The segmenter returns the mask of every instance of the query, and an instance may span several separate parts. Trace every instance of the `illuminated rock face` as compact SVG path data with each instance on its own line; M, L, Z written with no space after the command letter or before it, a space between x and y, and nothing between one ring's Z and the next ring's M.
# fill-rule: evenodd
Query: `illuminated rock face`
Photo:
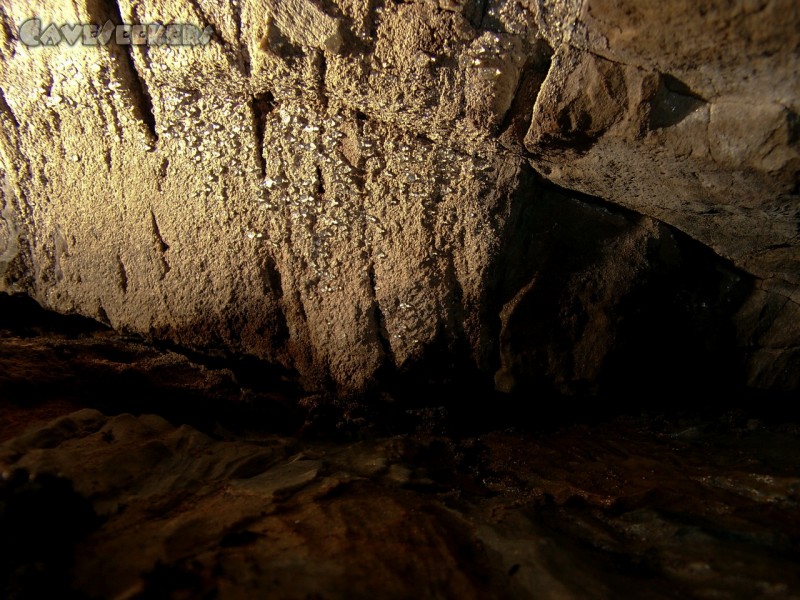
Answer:
M796 387L798 324L798 79L798 9L791 0L736 5L592 0L585 2L416 2L375 6L363 2L295 0L204 3L120 0L49 8L36 2L0 7L0 106L2 173L0 236L0 290L28 293L49 309L92 316L117 328L190 347L250 354L298 374L308 389L332 388L345 395L374 385L378 373L460 361L508 391L543 385L563 391L595 390L624 359L664 345L630 328L639 325L685 323L686 345L740 349L748 382L761 387ZM33 17L47 23L187 23L215 29L210 44L193 46L59 45L29 48L18 39L18 25ZM615 213L551 188L546 181L637 211ZM734 265L716 259L666 225L707 246Z

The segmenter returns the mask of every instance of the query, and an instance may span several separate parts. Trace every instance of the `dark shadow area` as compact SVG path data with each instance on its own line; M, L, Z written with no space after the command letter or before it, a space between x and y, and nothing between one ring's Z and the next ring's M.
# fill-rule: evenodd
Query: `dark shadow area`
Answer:
M8 600L38 600L44 598L63 598L67 600L77 600L87 597L71 590L69 573L72 554L77 542L100 524L90 502L75 492L71 481L50 475L35 477L24 470L18 470L0 479L0 595Z
M176 423L187 423L211 432L216 426L244 428L257 423L273 431L293 432L303 423L303 412L298 410L299 389L282 370L255 357L219 352L198 352L164 342L146 341L139 337L117 333L91 319L74 315L61 315L45 310L30 298L0 294L0 395L5 406L37 408L46 405L68 407L92 407L109 414L128 412L135 414L157 413Z
M769 392L748 388L746 363L752 358L753 343L740 332L750 327L739 312L755 291L755 279L675 229L595 198L560 189L531 173L512 203L508 229L503 234L504 244L491 271L496 277L489 287L486 315L499 315L491 339L498 339L495 383L510 395L495 394L517 422L538 423L547 414L575 419L642 411L718 410L740 405L757 406L768 396L777 411L791 413L785 402L792 392Z
M64 315L46 310L28 296L20 294L16 295L0 294L0 330L9 334L25 338L48 334L60 336L77 337L113 331L109 328L93 319L77 315Z

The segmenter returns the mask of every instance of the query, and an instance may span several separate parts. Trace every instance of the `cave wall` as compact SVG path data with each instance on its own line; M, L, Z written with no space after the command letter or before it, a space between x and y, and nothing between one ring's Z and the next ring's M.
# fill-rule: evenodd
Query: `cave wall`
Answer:
M87 315L119 329L188 347L249 354L298 374L307 389L360 393L387 374L464 363L507 392L542 387L576 393L618 388L630 369L666 381L691 371L734 374L751 387L796 389L800 360L798 175L800 171L797 66L800 10L792 0L664 3L616 0L514 2L504 1L241 0L237 2L90 0L53 7L44 2L0 4L0 176L0 291L26 293L54 311ZM34 16L47 23L182 22L215 28L206 46L66 45L28 48L18 40L17 26Z

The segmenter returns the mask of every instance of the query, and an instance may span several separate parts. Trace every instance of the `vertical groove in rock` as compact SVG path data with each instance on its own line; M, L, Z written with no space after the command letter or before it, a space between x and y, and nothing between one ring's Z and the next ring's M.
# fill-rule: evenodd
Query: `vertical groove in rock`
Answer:
M151 224L151 230L155 247L158 254L161 266L161 272L160 279L163 280L170 271L171 267L168 260L167 261L166 253L169 249L169 245L164 240L161 234L155 213L151 210L150 212Z
M262 277L265 284L264 295L272 299L276 308L277 320L273 334L276 345L282 348L286 345L290 338L290 330L286 312L283 283L281 274L275 262L268 254L263 260L263 270Z
M158 142L158 133L154 110L152 97L143 73L147 68L146 46L132 44L117 46L112 40L107 46L116 60L116 66L131 95L133 107L153 142ZM121 8L117 0L98 0L99 14L91 15L93 21L102 25L110 20L115 26L126 22L121 15ZM141 66L138 65L135 55L138 51Z
M127 293L128 285L128 276L127 271L125 265L120 256L117 256L118 273L119 281L119 286L123 294Z
M6 11L4 6L0 4L0 27L2 27L3 36L10 48L10 54L6 58L4 50L1 46L0 49L0 59L8 60L13 58L16 51L12 41L15 37L14 32L16 28L13 26L13 22Z
M238 46L238 50L241 57L244 75L248 80L251 78L252 68L250 52L247 40L243 38L242 9L239 1L230 3L236 30L236 39Z
M6 98L4 90L0 86L0 112L4 113L11 121L15 129L19 132L20 124L15 115L13 111L8 104Z
M201 27L204 25L209 25L213 27L215 31L215 33L221 37L223 42L228 46L231 51L235 50L239 40L229 40L222 37L220 25L212 20L204 9L201 3L196 0L188 0L188 2L197 14L201 23Z
M380 303L377 296L376 283L376 278L374 269L374 265L371 261L368 268L368 278L372 302L371 318L375 331L376 336L386 360L391 366L396 366L396 363L386 328L386 321L380 306Z
M162 157L159 164L156 183L156 187L159 193L163 193L164 186L167 181L169 170L169 158L165 157Z
M253 126L256 148L255 154L259 169L260 180L264 180L266 176L266 164L264 158L264 147L268 115L274 110L274 98L271 92L267 91L252 97L251 102L251 106Z
M154 141L158 141L159 138L155 116L153 110L153 102L146 82L144 78L138 70L134 56L135 48L139 49L140 56L144 55L145 51L134 45L129 45L127 53L122 53L122 56L127 56L127 64L132 76L132 82L134 86L132 90L135 105L138 109L139 115L142 119L149 133Z
M321 169L318 164L315 169L316 177L316 188L315 192L320 200L324 199L325 191L324 177Z
M319 94L320 100L324 109L327 109L329 101L326 78L328 69L328 60L325 54L325 52L319 51L318 55L320 75L319 82Z

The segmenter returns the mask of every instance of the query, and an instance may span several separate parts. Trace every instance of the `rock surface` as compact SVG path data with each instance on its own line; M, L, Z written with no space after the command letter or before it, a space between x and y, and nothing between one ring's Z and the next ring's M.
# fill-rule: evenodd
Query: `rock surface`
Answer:
M544 2L537 21L542 35L556 48L552 66L536 100L531 127L524 138L525 147L536 155L533 162L559 184L598 196L670 223L761 278L798 284L798 185L800 173L800 83L796 69L800 55L800 10L793 1L674 3L641 2L633 0L590 0L580 3Z
M7 597L198 598L350 598L418 596L448 598L652 598L797 598L800 590L798 575L798 428L780 430L730 416L720 421L672 422L619 420L594 427L574 426L547 434L494 433L459 440L427 436L400 436L336 444L276 436L219 439L185 425L176 427L159 416L122 414L111 417L85 408L0 443L0 557L0 584ZM49 543L36 544L38 534Z
M106 2L84 0L54 8L43 1L0 5L0 177L0 290L26 293L50 309L89 316L116 328L191 348L233 351L298 374L307 390L333 389L344 396L371 388L390 372L443 371L455 361L509 392L546 387L564 393L615 389L624 357L637 356L656 380L673 381L680 363L654 368L657 359L691 347L691 361L725 354L725 368L756 388L796 389L800 375L798 227L798 10L794 1L674 3L616 0L512 2L447 0L381 4L347 0L247 0L207 3L162 0ZM16 37L19 24L35 15L48 22L189 22L216 30L208 46L24 46ZM630 214L551 187L540 178L635 211ZM719 259L679 233L713 249Z
M795 404L746 403L737 395L723 398L725 407L699 406L694 395L687 411L671 396L664 405L634 403L633 416L608 417L611 405L604 401L593 418L585 405L577 415L573 402L531 404L528 415L513 412L527 405L476 390L436 407L385 394L361 405L263 387L263 364L249 365L236 356L209 356L146 344L80 317L66 317L33 309L29 299L0 300L0 597L18 600L49 598L359 598L363 597L518 598L799 598L800 515L800 429Z

